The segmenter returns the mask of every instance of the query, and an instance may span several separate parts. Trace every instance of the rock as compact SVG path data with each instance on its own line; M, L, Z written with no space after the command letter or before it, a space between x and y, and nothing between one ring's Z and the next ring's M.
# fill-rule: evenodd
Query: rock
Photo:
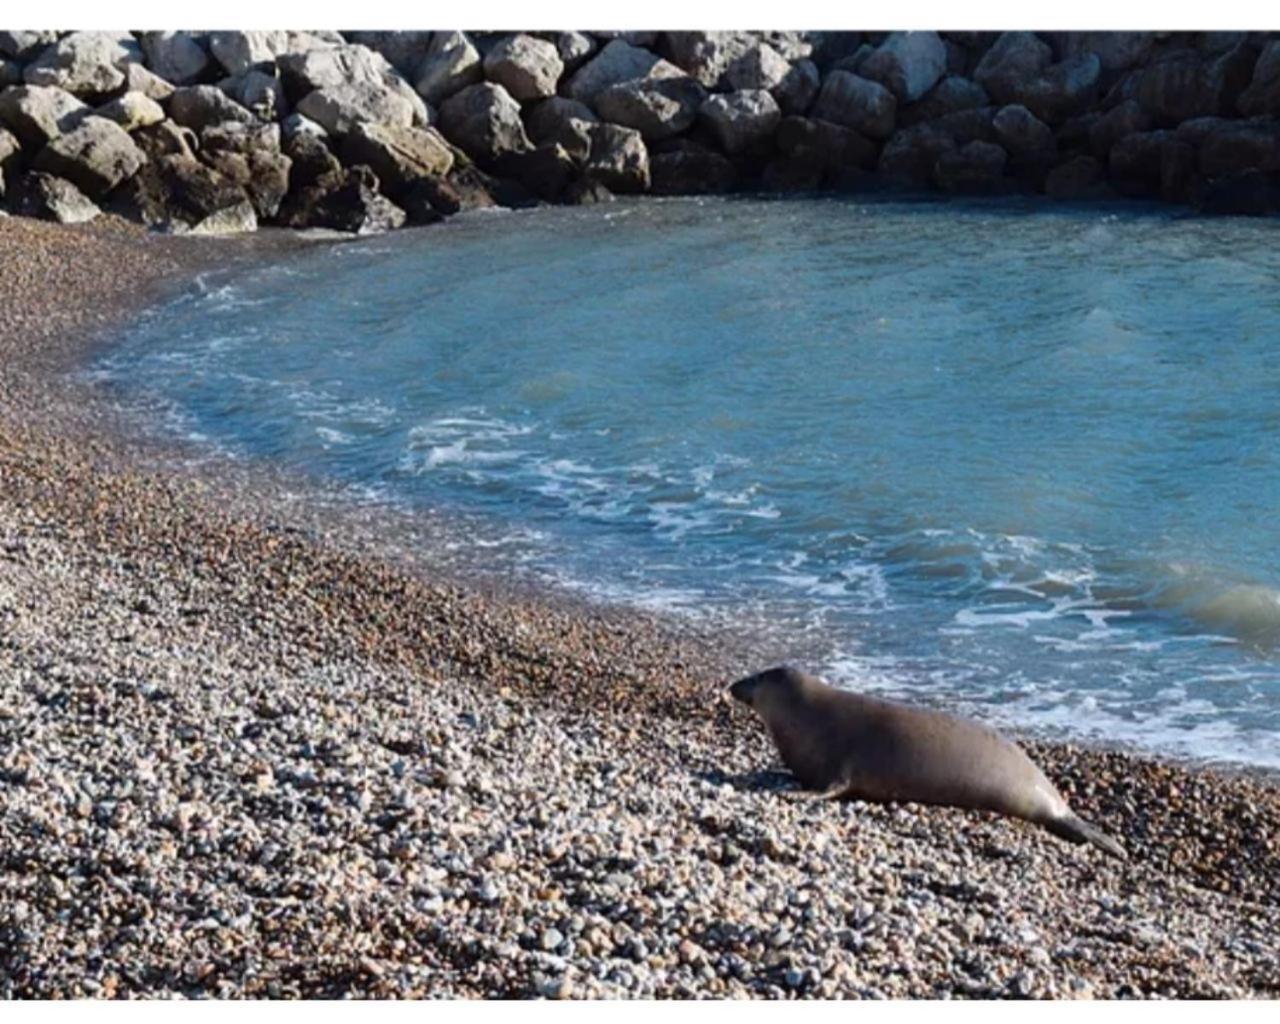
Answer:
M577 168L574 160L562 145L552 142L534 149L509 154L498 161L497 169L502 176L516 180L531 193L541 199L554 202L561 198L576 175Z
M149 161L153 161L162 156L178 155L194 160L199 147L199 140L194 131L168 120L164 120L153 125L136 130L132 135L135 142L146 155Z
M585 168L588 175L614 193L633 193L647 191L650 185L650 174L648 152L640 132L622 126L604 123L588 124L586 129L590 139L590 151Z
M1098 56L1103 74L1128 70L1145 62L1155 47L1157 33L1128 31L1072 31L1057 34L1061 42L1060 54L1063 59L1092 52Z
M454 158L450 147L435 129L363 124L347 135L342 147L343 159L349 164L365 164L373 170L387 195L395 198L422 177L443 178L452 169Z
M1280 40L1269 42L1261 53L1254 68L1250 83L1236 100L1236 109L1246 117L1259 116L1280 116Z
M730 191L736 182L736 171L731 161L710 149L690 142L673 151L650 154L651 192L658 195L672 195L718 193Z
M1137 73L1135 98L1157 126L1172 126L1197 117L1232 113L1237 98L1248 86L1252 77L1255 54L1247 44L1234 48L1214 60L1206 60L1196 51L1178 51Z
M502 86L515 99L522 102L553 96L564 67L555 44L523 33L503 38L483 59L483 70L488 79Z
M1280 171L1280 125L1275 122L1226 122L1210 132L1199 147L1198 164L1200 172L1210 179L1256 170L1265 174L1275 174Z
M934 169L934 179L938 186L947 192L967 194L990 194L1005 190L1004 171L1007 160L1007 153L1000 145L974 140L961 148L945 151L939 156Z
M229 206L192 225L189 234L201 236L221 236L252 232L257 229L258 221L253 205L247 201L241 201L233 206Z
M93 200L100 198L137 172L146 161L145 154L116 122L90 115L73 130L50 141L37 155L33 165L35 169L68 180Z
M1161 161L1160 198L1166 202L1185 203L1191 201L1194 189L1199 180L1196 173L1196 153L1192 146L1177 140L1176 136L1165 144L1161 152Z
M998 104L1018 103L1025 85L1040 78L1042 72L1050 65L1052 54L1050 47L1031 32L1005 32L1000 35L975 68L973 77Z
M209 128L201 133L201 159L230 181L244 189L257 216L266 219L275 216L290 186L291 159L281 150L279 126L263 124L247 125L235 121Z
M0 31L0 55L20 61L30 60L57 41L59 33L55 31Z
M278 76L257 68L252 68L240 74L224 79L217 86L227 95L263 121L280 121L288 114L288 105L283 84Z
M360 45L342 45L281 54L276 59L288 96L304 98L316 92L326 94L330 111L343 110L334 117L346 121L355 112L357 120L370 120L426 126L430 118L422 98L380 54ZM332 131L322 118L309 113L311 117ZM402 121L402 111L408 110L410 120Z
M899 123L904 127L945 116L959 111L989 106L990 100L985 88L970 80L953 74L942 79L930 93L918 102L904 108L899 108Z
M1152 195L1158 192L1161 179L1162 153L1165 143L1173 138L1173 133L1165 130L1158 130L1133 134L1119 141L1112 147L1108 162L1111 181L1123 195L1136 197Z
M435 32L427 31L380 30L344 32L346 42L362 45L384 57L397 72L407 79L413 79L429 51Z
M780 109L770 93L762 89L714 95L707 99L699 109L699 116L719 142L724 151L731 155L766 150L771 147L773 134L782 117Z
M564 91L568 97L592 106L597 95L611 86L630 80L648 78L674 78L683 76L680 69L649 51L633 46L621 39L615 39L570 78Z
M1050 124L1059 124L1068 117L1080 112L1096 101L1101 69L1100 61L1094 53L1081 54L1049 67L1038 77L1024 84L1016 90L1018 100L1044 121Z
M64 90L56 87L19 86L0 91L0 122L15 134L27 149L36 152L54 138L77 127L92 112L89 107Z
M343 137L361 124L370 123L404 127L426 123L420 116L420 99L415 95L416 103L409 101L403 93L366 81L357 81L319 88L305 95L296 106L297 112L319 124L330 134Z
M452 172L444 179L423 179L415 183L401 202L406 211L412 211L414 221L422 223L467 210L489 208L499 204L496 195L502 191L501 185L473 165L456 163Z
M729 64L723 76L724 82L733 90L773 90L782 82L791 69L790 63L766 43L758 43L751 46Z
M149 31L141 34L140 40L146 64L153 72L166 81L180 85L186 85L194 83L211 70L213 63L211 56L192 33L181 31Z
M562 201L570 205L590 205L594 204L612 202L615 198L611 192L602 184L589 178L583 178L571 183Z
M585 33L570 31L559 33L556 38L557 50L563 64L565 72L573 72L588 58L596 51L597 45L594 39Z
M1150 130L1153 126L1151 118L1136 100L1128 100L1121 103L1096 119L1093 123L1088 134L1090 149L1096 156L1105 157L1117 141L1129 135Z
M604 120L639 130L647 141L658 140L682 133L689 129L697 118L700 107L707 99L706 90L692 77L682 76L673 78L642 78L616 84L600 92L595 99L595 107Z
M231 121L250 123L255 120L254 115L214 85L198 85L178 88L170 98L168 105L169 116L177 123L198 131L208 126Z
M377 178L368 167L359 166L348 170L337 181L328 181L291 195L281 217L282 223L293 228L324 228L362 235L379 233L401 227L407 219L404 211L379 194Z
M870 139L853 129L816 119L794 116L785 118L780 122L776 136L778 148L787 155L805 151L815 153L828 177L850 168L870 169L875 166L880 148Z
M5 59L0 59L0 90L12 85L19 85L23 83L23 66L17 61Z
M216 170L189 156L174 154L153 158L121 189L125 194L122 198L135 218L148 226L169 230L179 225L185 229L205 221L224 210L232 210L250 201L247 193Z
M1271 177L1259 170L1249 170L1239 174L1225 177L1206 183L1195 197L1195 205L1200 212L1213 215L1268 215L1280 212L1280 191Z
M845 71L833 71L826 76L811 112L814 117L854 129L871 138L882 139L893 133L897 104L893 94L879 84Z
M1009 155L1015 169L1021 174L1036 178L1045 173L1057 157L1057 146L1051 129L1024 106L1013 104L1001 108L992 119L992 125L997 139Z
M173 85L160 77L140 63L130 63L126 68L124 90L130 92L139 92L153 100L163 103L170 98L175 90Z
M887 183L901 187L920 188L928 186L932 181L933 170L942 155L957 146L950 132L937 127L932 123L923 123L897 132L884 144L877 166L877 173Z
M281 123L282 139L287 140L299 134L307 134L322 139L328 139L328 133L322 126L304 115L295 112L284 119Z
M700 32L696 31L672 31L663 34L667 57L682 71L691 75L707 88L716 87L731 64L760 41L756 33L727 31Z
M115 123L128 132L159 123L165 119L165 112L159 103L139 91L125 93L116 99L94 111L95 116L102 117Z
M68 224L80 223L94 219L102 211L69 181L52 175L35 171L24 176L15 188L11 206L15 214Z
M426 55L417 72L414 85L419 95L430 104L437 105L464 88L480 82L483 72L479 53L465 34L460 32L436 32Z
M17 138L7 130L0 128L0 198L5 195L8 180L16 176L22 153L21 147Z
M941 78L946 71L947 61L946 47L936 32L926 31L894 32L869 56L861 63L858 73L863 77L882 84L892 92L900 104L912 103L924 96Z
M562 122L554 134L545 141L558 143L574 159L584 164L590 156L591 144L591 125L597 123L594 119L589 122L571 118Z
M128 33L102 32L73 32L42 51L24 70L25 81L30 85L59 87L77 96L103 94L117 89L125 83L125 66L141 59L140 49Z
M589 123L599 120L594 112L583 103L561 97L551 97L536 104L524 111L524 122L529 136L533 143L539 145L557 137L565 123L574 119Z
M771 90L774 97L784 115L798 115L807 112L819 90L821 78L817 65L811 60L801 59L792 66L780 83Z
M858 75L862 65L875 51L875 47L868 43L863 43L855 52L840 59L833 64L831 70L844 70Z
M1099 197L1105 190L1103 164L1092 156L1080 155L1052 169L1045 178L1044 191L1049 197L1056 200L1084 200Z
M289 53L302 53L310 50L345 45L341 37L330 33L286 31L221 31L209 33L208 40L210 51L230 76L240 75L254 67L265 68L275 62L278 56Z
M289 183L290 191L296 191L316 184L326 177L342 175L342 165L323 140L322 136L306 131L298 131L284 135L282 150L291 160Z
M475 159L482 162L496 160L499 156L532 148L521 120L519 106L501 85L486 82L467 87L444 102L440 112L441 129L447 137Z

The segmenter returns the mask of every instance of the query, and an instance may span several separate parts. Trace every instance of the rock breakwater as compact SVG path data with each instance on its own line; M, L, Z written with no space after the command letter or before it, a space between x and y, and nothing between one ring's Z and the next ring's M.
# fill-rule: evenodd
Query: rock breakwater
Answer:
M689 194L734 191L940 191L952 194L1044 194L1054 199L1154 198L1221 215L1280 212L1280 32L452 32L268 31L36 32L0 31L0 210L68 222L88 220L107 209L157 230L219 234L252 230L261 224L365 233L431 222L472 207L597 202L617 193Z

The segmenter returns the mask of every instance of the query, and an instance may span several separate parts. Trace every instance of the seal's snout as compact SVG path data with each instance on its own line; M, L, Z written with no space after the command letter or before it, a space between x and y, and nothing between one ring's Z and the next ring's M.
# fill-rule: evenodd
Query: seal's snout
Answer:
M757 676L751 676L739 680L729 685L726 690L726 695L744 704L750 705L752 696L757 682Z

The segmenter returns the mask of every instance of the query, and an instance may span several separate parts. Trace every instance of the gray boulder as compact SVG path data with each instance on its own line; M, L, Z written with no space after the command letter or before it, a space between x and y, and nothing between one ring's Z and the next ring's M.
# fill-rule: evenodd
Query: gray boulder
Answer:
M982 58L975 69L973 77L997 103L1005 104L1019 102L1022 90L1026 84L1039 78L1052 61L1051 48L1031 32L1003 32Z
M428 31L380 30L376 31L354 31L342 33L346 41L364 46L384 57L398 73L411 80L421 65L430 47L435 32Z
M934 168L934 179L939 188L947 192L963 194L989 194L1005 190L1006 186L1004 172L1008 157L1004 149L996 144L980 141L973 141L957 149L946 151L939 156Z
M131 63L126 67L124 88L125 92L138 92L157 102L165 103L172 95L176 88L140 63Z
M575 120L590 123L598 120L594 112L584 104L577 101L561 97L551 97L529 107L524 113L524 121L529 137L536 146L556 139L568 121Z
M596 122L587 126L590 143L590 154L585 167L588 176L615 193L636 193L648 191L651 181L648 152L640 132L622 126Z
M7 57L20 61L26 61L35 57L42 51L57 41L59 33L55 31L0 31L0 56Z
M858 73L863 77L880 83L888 88L900 103L912 103L924 96L942 78L947 66L946 46L936 32L926 31L910 32L894 32L870 55L860 65Z
M179 124L199 131L208 126L230 121L250 123L255 120L254 115L214 85L197 85L177 88L168 101L169 116Z
M1280 116L1280 39L1268 43L1261 53L1254 68L1250 83L1237 99L1236 106L1240 113L1248 117L1259 116Z
M1156 32L1119 31L1074 31L1056 33L1060 56L1064 59L1091 52L1098 56L1104 74L1124 71L1144 63L1158 45Z
M258 226L258 219L253 204L246 200L220 210L191 226L189 234L199 236L223 236L254 232Z
M297 105L296 111L322 126L330 135L343 136L354 130L357 125L369 123L406 127L425 124L425 119L420 116L421 100L415 95L415 103L408 100L404 94L366 81L353 81L317 89L305 95Z
M12 203L13 212L19 215L53 221L65 224L81 223L94 219L102 211L69 181L52 175L36 171L26 174L15 188Z
M1237 98L1247 89L1253 76L1256 54L1248 44L1242 44L1213 59L1205 59L1199 52L1187 50L1176 52L1136 73L1136 99L1157 125L1175 126L1184 121L1203 116L1233 113Z
M437 32L416 74L415 87L420 96L430 104L437 105L466 87L478 83L483 75L480 55L466 35L460 32Z
M19 86L0 91L0 122L15 134L26 149L35 152L58 136L74 129L92 112L89 107L64 90L51 86Z
M506 154L532 148L521 121L519 104L499 85L487 82L467 87L444 102L440 112L440 124L444 135L477 161L490 162Z
M796 115L806 113L820 89L821 78L817 65L809 59L800 59L793 64L780 83L771 89L773 95L784 115Z
M50 141L37 155L33 165L35 169L68 180L93 200L100 198L137 172L146 161L145 154L118 124L100 117L89 116L73 130Z
M1019 101L1047 123L1056 124L1092 105L1096 100L1102 65L1095 53L1083 53L1046 68L1038 77L1023 84L1017 91Z
M165 113L160 104L143 93L134 91L125 93L94 111L95 116L102 117L115 123L128 132L159 123L165 119Z
M895 122L897 105L895 97L884 86L846 71L833 71L826 76L812 109L814 117L857 130L868 137L882 139L892 134Z
M1045 172L1057 157L1057 146L1052 130L1024 106L1014 104L1003 107L993 117L992 126L999 142L1012 159L1014 166L1022 173L1037 175Z
M45 49L25 68L24 77L29 85L59 87L77 96L102 94L116 90L125 83L125 68L129 63L141 61L141 50L128 33L106 32L73 32Z
M250 68L270 66L282 54L298 54L313 50L345 45L345 41L337 33L294 31L220 31L209 33L208 40L210 51L230 76L241 75Z
M513 98L522 102L553 96L564 67L555 44L529 35L519 34L504 38L485 55L483 62L484 73L488 79L504 87Z
M615 39L570 78L564 92L570 98L592 106L599 93L618 83L643 78L675 78L684 75L679 68L646 50L633 46L621 39Z
M269 218L276 214L289 187L291 160L281 149L281 138L279 125L230 123L208 128L200 135L202 160L245 191L258 217Z
M747 32L723 31L702 32L694 31L675 31L663 33L666 54L677 67L696 78L700 83L709 88L716 87L731 64L761 40L758 34Z
M727 154L733 155L764 150L770 147L773 135L782 117L780 109L768 90L758 89L710 96L700 107L699 116Z
M932 91L919 101L899 110L898 120L904 127L931 120L964 110L985 107L991 103L985 88L968 79L953 74L942 79Z
M1269 176L1280 172L1280 124L1270 121L1225 122L1212 130L1200 145L1198 155L1198 167L1201 173L1211 179L1255 170Z
M771 92L782 83L791 69L791 64L767 43L757 43L746 50L729 64L723 76L724 83L732 90L767 90Z
M557 50L566 72L573 72L585 62L597 50L597 45L594 39L585 33L571 31L558 33L556 41Z
M443 137L434 129L362 124L346 137L342 146L343 158L348 165L364 164L373 170L386 193L393 198L422 178L443 178L450 172L454 162L453 152Z
M279 77L259 68L252 68L240 74L224 79L218 83L218 88L263 121L278 121L287 116L289 109L283 84Z
M815 162L828 180L846 170L854 168L869 170L875 166L879 151L877 144L856 130L814 118L791 116L781 120L776 135L777 147L788 156L803 155L809 162Z
M195 34L182 31L151 31L142 33L140 39L147 66L161 78L178 85L190 84L198 80L209 70L214 62Z
M596 96L595 106L603 120L639 130L647 142L661 139L682 133L691 127L697 118L699 109L707 98L706 90L689 75L676 78L645 78L619 83L604 90Z
M876 170L881 180L896 186L908 188L928 188L933 183L933 173L939 159L947 152L958 148L951 133L930 123L923 123L896 132L885 144L880 154Z
M1129 135L1150 130L1153 126L1151 118L1136 100L1126 100L1096 119L1089 130L1089 147L1095 156L1104 157L1118 141Z
M363 110L360 120L381 120L384 113L391 114L386 123L401 123L398 111L410 110L410 123L425 126L429 120L428 111L421 97L380 54L360 45L342 45L278 55L276 62L288 94L301 97L322 90L329 95L332 104ZM325 120L308 114L323 125Z

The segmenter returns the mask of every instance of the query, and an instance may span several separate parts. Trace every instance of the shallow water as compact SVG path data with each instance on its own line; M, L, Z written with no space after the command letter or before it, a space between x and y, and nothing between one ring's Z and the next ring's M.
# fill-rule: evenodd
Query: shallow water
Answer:
M459 540L485 566L506 566L614 600L760 624L784 651L859 688L925 699L1058 735L1122 742L1177 755L1280 766L1280 445L1280 254L1272 222L1184 219L1144 209L738 200L681 200L465 216L433 229L321 250L235 278L212 280L143 319L97 367L131 398L164 403L178 428L228 449L319 472L392 500L454 511L467 524Z

